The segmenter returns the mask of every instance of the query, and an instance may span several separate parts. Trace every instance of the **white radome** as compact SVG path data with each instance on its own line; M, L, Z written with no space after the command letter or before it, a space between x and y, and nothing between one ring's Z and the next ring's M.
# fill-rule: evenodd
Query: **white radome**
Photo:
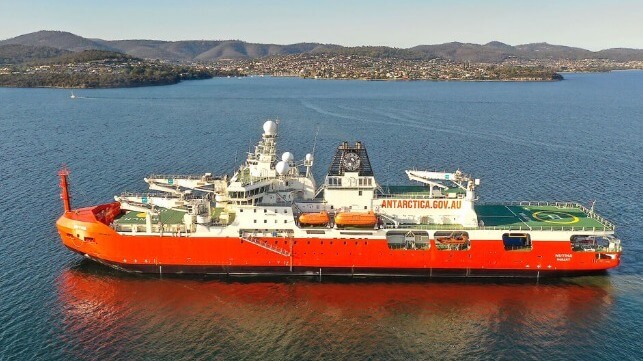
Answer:
M277 124L273 121L266 121L263 126L264 133L268 135L272 135L276 134L277 128Z
M282 155L282 161L288 163L293 161L294 159L294 155L290 152L284 152Z
M312 161L313 159L313 155L309 153L307 155L306 153L305 160L308 161Z
M277 163L275 167L276 170L279 175L283 175L288 172L289 168L289 166L287 162L281 161Z

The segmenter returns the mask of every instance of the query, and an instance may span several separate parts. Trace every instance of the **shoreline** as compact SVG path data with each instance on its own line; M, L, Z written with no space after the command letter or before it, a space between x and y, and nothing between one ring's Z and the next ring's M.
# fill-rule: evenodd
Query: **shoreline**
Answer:
M559 72L561 79L376 79L354 78L324 78L304 77L293 75L278 75L256 74L234 76L233 78L286 78L300 79L320 81L354 81L377 82L470 82L491 83L495 82L500 83L542 83L557 82L567 80L564 76L566 74L588 74L618 72L630 72L643 71L643 69L613 69L615 70L597 71L589 71ZM210 78L196 79L183 79L176 82L161 84L145 84L124 86L102 87L85 87L81 86L75 87L46 85L36 86L20 86L0 85L0 88L31 89L59 89L74 90L79 89L83 90L104 89L120 89L149 87L170 86L189 81L232 78L228 76L215 76Z
M353 81L376 82L483 82L524 83L531 82L535 83L556 82L566 80L561 74L561 79L469 79L375 79L353 78L317 78L293 76L263 75L263 77L301 79L319 81ZM187 79L176 82L163 84L146 84L122 86L96 87L74 86L60 86L50 85L28 86L22 86L0 85L0 88L31 89L64 89L71 90L80 89L84 90L101 89L116 89L137 88L148 87L171 86L187 81L194 81L214 79L219 78L223 79L229 77L211 77L213 78L195 79ZM242 76L234 78L260 77L258 75L250 76ZM571 72L568 74L579 73L577 72ZM596 73L594 72L582 72L585 73Z

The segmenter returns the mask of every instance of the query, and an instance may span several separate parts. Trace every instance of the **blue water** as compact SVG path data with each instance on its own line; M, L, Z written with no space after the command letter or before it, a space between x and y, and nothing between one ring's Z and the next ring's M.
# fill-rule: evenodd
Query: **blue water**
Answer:
M69 91L57 89L0 89L0 360L87 359L142 360L227 359L375 359L506 359L635 360L643 353L640 331L643 327L643 203L643 71L565 75L566 81L549 83L320 81L284 78L211 79L164 87L76 91L79 98L71 101ZM614 221L625 248L621 266L605 275L537 283L479 282L445 282L269 280L165 279L126 275L89 263L61 246L53 224L61 212L56 172L63 162L71 168L73 205L80 206L110 201L115 193L146 190L142 178L151 173L231 173L260 136L262 123L269 118L280 118L280 151L292 151L299 159L312 150L317 127L315 174L320 181L339 142L360 140L367 145L376 176L381 184L405 182L403 170L415 167L448 170L459 168L482 179L480 201L539 200L573 200L588 204L596 199L596 211Z

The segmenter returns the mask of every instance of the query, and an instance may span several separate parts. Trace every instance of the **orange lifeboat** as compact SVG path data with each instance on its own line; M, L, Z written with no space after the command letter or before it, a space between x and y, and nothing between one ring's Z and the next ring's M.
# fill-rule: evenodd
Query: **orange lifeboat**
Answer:
M335 224L339 226L373 226L377 224L378 220L374 212L371 211L367 212L346 212L338 213L335 217Z
M325 225L329 223L330 219L328 212L324 211L316 213L304 213L299 216L299 220L300 224L305 225Z

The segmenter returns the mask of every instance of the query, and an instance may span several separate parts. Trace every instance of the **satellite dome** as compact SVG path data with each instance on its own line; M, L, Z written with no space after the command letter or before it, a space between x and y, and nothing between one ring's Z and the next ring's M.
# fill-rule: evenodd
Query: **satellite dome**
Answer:
M268 135L272 135L276 134L277 128L277 124L273 121L266 121L263 125L263 129L265 134Z
M281 161L277 163L275 168L277 172L279 175L283 175L288 172L289 168L289 166L287 162Z
M307 153L309 154L306 154L305 159L307 161L312 161L313 159L313 155L311 153Z
M292 162L294 159L294 155L290 152L284 152L282 155L282 161L288 163L288 162Z

